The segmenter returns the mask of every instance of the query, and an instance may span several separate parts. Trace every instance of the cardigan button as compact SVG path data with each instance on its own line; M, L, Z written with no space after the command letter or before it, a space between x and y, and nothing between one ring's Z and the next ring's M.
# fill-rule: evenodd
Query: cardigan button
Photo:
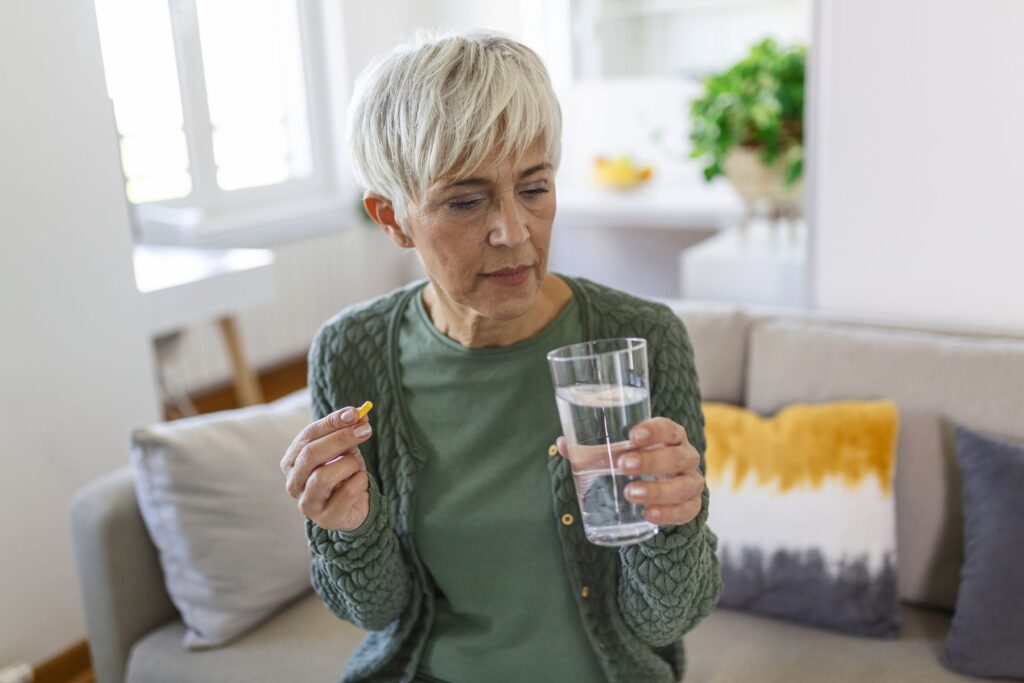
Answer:
M553 457L554 456L558 454L558 450L556 445L552 444L549 448L548 451L548 455Z
M580 594L582 598L586 599L589 595L589 587L586 585L584 585L581 590Z
M573 515L569 513L564 513L561 518L561 523L566 526L572 525L574 521Z

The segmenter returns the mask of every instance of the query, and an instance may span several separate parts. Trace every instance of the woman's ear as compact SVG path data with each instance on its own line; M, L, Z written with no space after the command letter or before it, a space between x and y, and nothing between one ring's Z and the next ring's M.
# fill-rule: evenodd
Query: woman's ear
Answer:
M368 191L364 196L363 201L366 211L371 218L394 243L403 248L411 248L415 246L411 238L399 224L391 201L381 195Z

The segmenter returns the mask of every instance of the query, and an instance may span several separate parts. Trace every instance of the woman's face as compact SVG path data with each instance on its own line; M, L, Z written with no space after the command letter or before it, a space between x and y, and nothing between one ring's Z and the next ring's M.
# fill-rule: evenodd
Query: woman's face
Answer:
M537 144L514 166L511 160L493 155L462 181L439 180L431 185L418 205L409 204L404 228L417 249L425 269L441 295L472 309L484 317L501 320L519 318L530 310L546 273L551 232L556 206L554 174L541 145ZM513 268L518 270L509 275L496 274Z

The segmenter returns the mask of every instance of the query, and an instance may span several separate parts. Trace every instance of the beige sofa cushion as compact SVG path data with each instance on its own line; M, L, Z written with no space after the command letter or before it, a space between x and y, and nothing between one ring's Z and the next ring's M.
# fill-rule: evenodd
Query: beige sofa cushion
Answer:
M308 390L300 390L270 403L134 428L131 435L131 462L140 511L158 552L168 593L188 627L182 642L188 648L216 647L231 640L276 612L282 605L309 589L310 557L303 530L303 516L285 490L279 462L292 440L310 422Z
M132 650L125 683L250 683L254 681L330 682L339 678L352 651L365 636L367 632L334 616L315 594L307 594L267 622L225 648L189 652L179 647L187 628L181 621L174 621L154 631L136 643Z
M932 411L921 411L908 408L902 410L897 454L895 484L896 497L898 577L901 597L916 603L950 609L954 608L963 556L963 511L961 499L961 483L951 422Z
M900 408L903 425L898 449L896 483L898 530L898 565L901 595L906 600L952 609L955 604L957 579L962 558L962 520L952 423L959 423L975 430L1021 440L1024 433L1024 340L971 338L830 323L778 319L758 322L752 327L749 341L745 395L748 407L762 414L773 414L789 403L857 399L892 398Z
M948 614L904 606L902 618L904 625L899 637L894 639L860 638L718 607L684 638L688 663L685 680L706 683L796 683L840 682L904 683L911 680L932 683L992 680L963 676L943 669L937 657L949 627L950 618Z
M899 683L906 681L945 682L979 680L950 672L942 668L936 659L949 626L949 615L913 608L904 608L904 629L898 639L874 639L860 638L729 610L717 608L684 638L688 660L686 681L713 683L796 683L824 681ZM225 648L194 652L182 650L179 645L186 627L177 620L145 636L132 649L126 683L235 683L262 680L305 681L334 681L341 673L348 658L366 632L333 616L315 595L307 595L265 624Z
M732 305L680 302L671 302L671 307L684 323L694 352L696 370L703 400L724 402L736 405L743 405L744 376L746 357L747 331L753 319Z

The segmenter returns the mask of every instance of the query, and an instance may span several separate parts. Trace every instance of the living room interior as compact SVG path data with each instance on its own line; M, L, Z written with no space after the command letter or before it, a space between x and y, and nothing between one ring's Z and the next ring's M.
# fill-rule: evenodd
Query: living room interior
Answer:
M3 211L3 435L0 682L336 680L364 631L331 615L312 592L302 518L280 481L280 456L310 419L309 346L326 319L426 276L414 250L396 249L365 212L346 141L346 113L355 79L373 59L425 30L493 29L523 42L543 58L563 112L562 151L549 271L591 280L670 307L687 327L705 406L710 529L716 533L724 589L712 613L684 636L688 681L1024 680L1024 497L1024 229L1024 135L1018 122L1024 107L1024 4L1001 0L265 0L257 3L202 0L38 0L0 3L0 201ZM240 551L255 544L272 550L258 563ZM224 468L244 473L244 493L223 477Z

